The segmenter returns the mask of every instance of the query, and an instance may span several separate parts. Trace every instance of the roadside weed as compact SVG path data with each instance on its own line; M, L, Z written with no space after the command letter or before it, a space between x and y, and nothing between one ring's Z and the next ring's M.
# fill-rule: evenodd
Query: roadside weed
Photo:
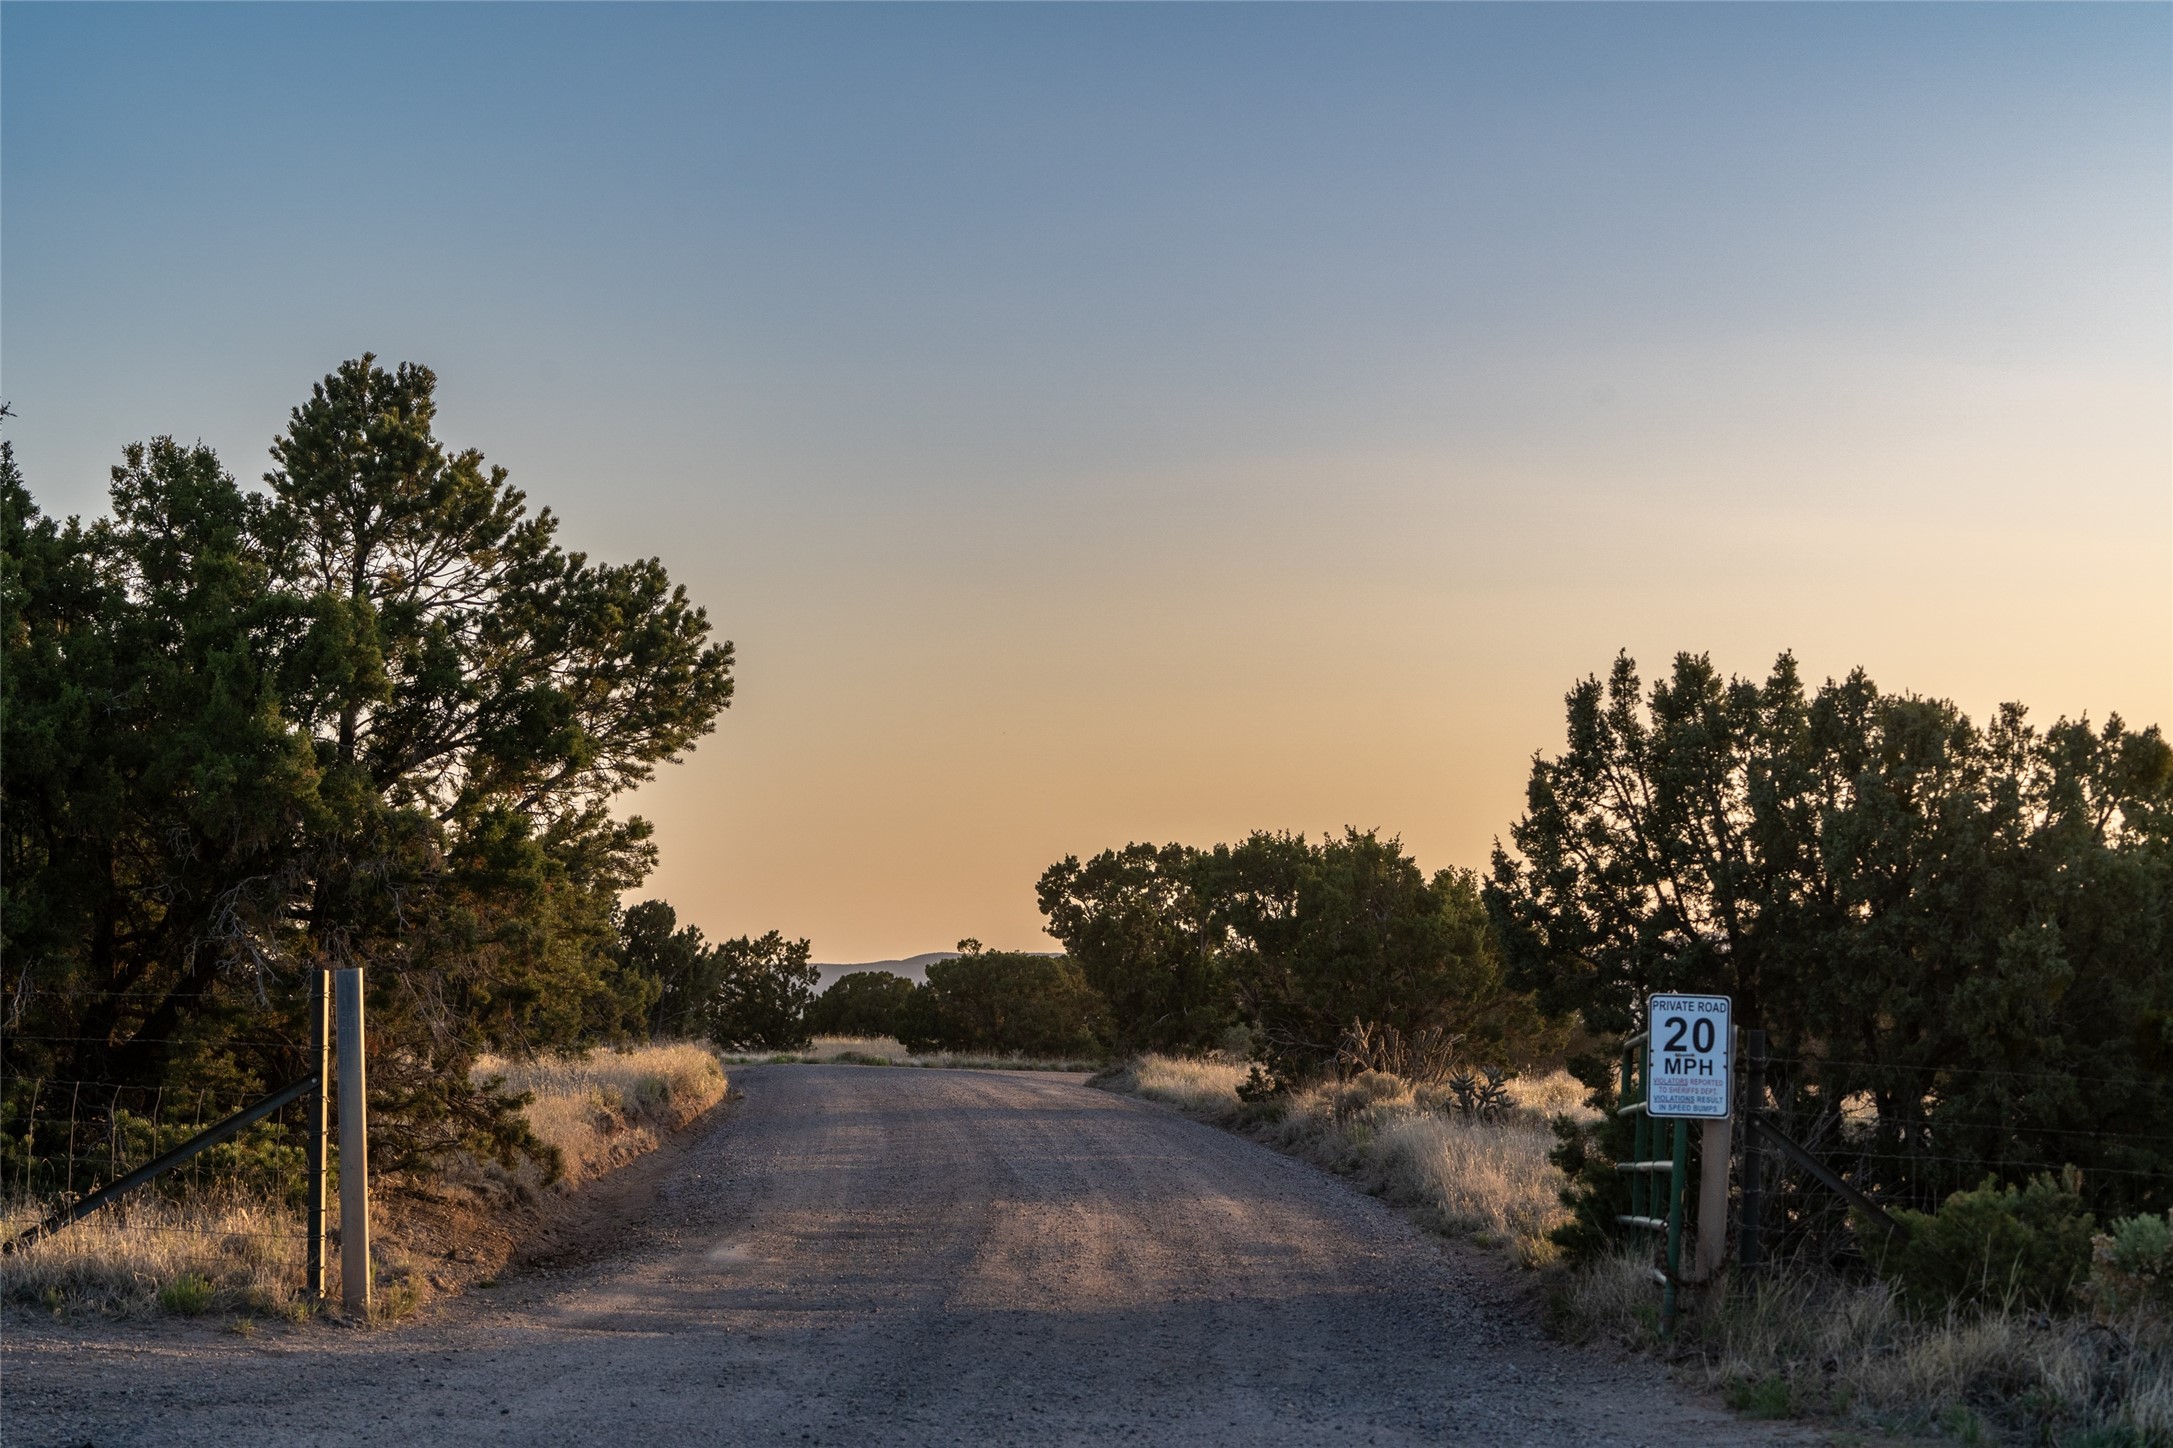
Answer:
M200 1315L212 1304L214 1294L211 1282L205 1277L195 1272L183 1272L159 1288L157 1298L160 1307L167 1312L179 1315L192 1316Z

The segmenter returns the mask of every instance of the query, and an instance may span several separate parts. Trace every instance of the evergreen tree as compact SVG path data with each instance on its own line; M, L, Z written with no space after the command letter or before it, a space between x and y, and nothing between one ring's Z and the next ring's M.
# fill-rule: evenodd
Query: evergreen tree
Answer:
M796 1050L809 1044L808 1011L814 1000L819 971L809 960L808 940L787 941L779 932L771 931L760 937L738 937L716 947L716 978L712 993L699 1012L713 1041L727 1049Z
M0 594L5 643L6 984L12 1005L11 1072L159 1085L269 1086L307 1070L304 1002L315 970L364 967L373 1017L371 1069L386 1166L419 1165L451 1145L506 1149L520 1138L505 1105L470 1087L466 1065L482 1047L516 1050L612 1038L640 1028L652 1000L616 960L615 901L654 860L646 823L611 816L609 802L705 734L731 697L731 652L655 561L603 566L557 546L556 527L474 451L450 452L434 437L434 375L411 364L386 372L365 356L323 379L275 443L266 494L244 493L208 450L162 439L129 449L113 476L111 518L59 527L40 517L7 452L0 457L6 552Z
M1526 812L1495 856L1487 892L1516 981L1617 1040L1639 1028L1644 997L1657 989L1730 993L1739 1025L1767 1031L1784 1108L1803 1133L1836 1130L1846 1102L1868 1103L1873 1121L1851 1139L1864 1186L1926 1205L1993 1170L2009 1181L2074 1162L2099 1206L2165 1208L2173 1164L2173 753L2157 731L2063 720L2040 732L2014 704L1981 729L1946 702L1880 692L1861 671L1808 693L1786 654L1763 682L1721 679L1704 656L1682 655L1647 695L1628 658L1568 694L1568 748L1533 764ZM1599 1085L1611 1061L1593 1057L1585 1073ZM1576 1143L1579 1160L1620 1146ZM1593 1192L1614 1190L1602 1159Z

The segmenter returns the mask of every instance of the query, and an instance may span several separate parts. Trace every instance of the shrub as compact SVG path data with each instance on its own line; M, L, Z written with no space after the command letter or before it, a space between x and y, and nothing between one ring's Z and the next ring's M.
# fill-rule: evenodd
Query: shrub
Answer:
M1724 1395L1729 1406L1754 1418L1777 1419L1791 1416L1793 1408L1793 1392L1789 1381L1779 1374L1769 1374L1763 1377L1739 1380L1731 1384Z
M1887 1247L1878 1257L1878 1268L1905 1307L1930 1316L1950 1309L2022 1306L2046 1310L2063 1310L2090 1274L2093 1216L2083 1208L2080 1173L2070 1166L2060 1179L2041 1174L2019 1189L1988 1178L1977 1190L1952 1194L1935 1213L1900 1211L1894 1214L1907 1230L1907 1241Z
M1906 1313L1884 1282L1859 1280L1802 1259L1774 1263L1694 1302L1665 1344L1666 1360L1743 1411L1835 1420L1833 1442L1946 1440L1948 1435L2022 1448L2165 1448L2173 1443L2173 1318L2138 1316L2115 1329L2079 1316L2051 1317L2026 1309L1928 1316ZM1637 1349L1659 1345L1650 1250L1627 1248L1562 1274L1554 1301L1562 1328L1578 1341L1598 1339Z
M2090 1293L2095 1303L2106 1311L2118 1313L2154 1305L2173 1314L2173 1210L2164 1215L2138 1215L2113 1222L2110 1232L2094 1238Z

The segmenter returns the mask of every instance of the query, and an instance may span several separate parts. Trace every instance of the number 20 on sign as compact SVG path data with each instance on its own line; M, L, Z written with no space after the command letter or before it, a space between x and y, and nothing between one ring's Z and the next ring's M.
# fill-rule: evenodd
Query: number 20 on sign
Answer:
M1731 998L1722 995L1654 994L1648 997L1648 1114L1654 1118L1728 1118L1732 1096L1730 1076Z

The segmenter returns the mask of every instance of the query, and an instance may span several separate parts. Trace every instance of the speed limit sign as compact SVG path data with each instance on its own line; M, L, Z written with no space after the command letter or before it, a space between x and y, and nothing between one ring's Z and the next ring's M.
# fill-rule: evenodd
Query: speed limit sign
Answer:
M1724 1119L1731 1114L1730 1041L1731 999L1724 995L1654 994L1648 997L1647 1111L1651 1117Z

